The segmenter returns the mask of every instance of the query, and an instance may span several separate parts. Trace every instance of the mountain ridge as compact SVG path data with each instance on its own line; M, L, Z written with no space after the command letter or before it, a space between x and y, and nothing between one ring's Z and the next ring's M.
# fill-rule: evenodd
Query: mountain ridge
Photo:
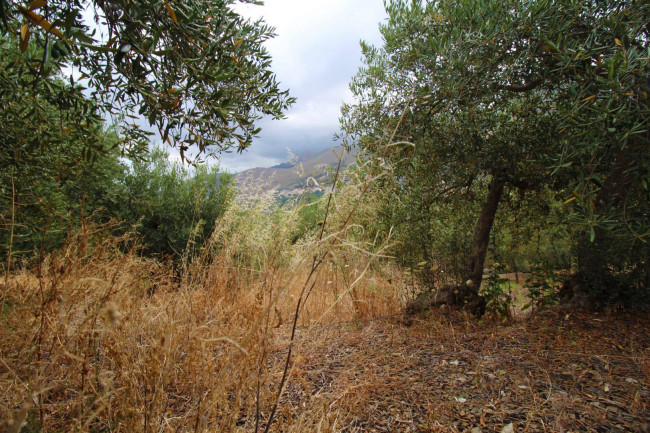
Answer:
M344 150L340 145L319 151L306 151L299 154L291 154L291 158L287 161L268 168L258 167L245 170L235 175L239 196L252 197L266 194L283 195L297 195L309 191L317 191L322 190L328 178L328 174L335 170L338 163L339 156ZM343 153L342 168L349 166L354 160L354 154Z

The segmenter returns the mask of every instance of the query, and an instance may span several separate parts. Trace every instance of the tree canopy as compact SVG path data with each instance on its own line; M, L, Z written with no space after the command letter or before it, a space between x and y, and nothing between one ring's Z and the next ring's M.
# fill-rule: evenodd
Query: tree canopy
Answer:
M263 115L279 118L294 100L277 82L271 67L271 58L262 43L274 36L274 30L261 20L244 19L232 9L236 3L261 3L250 0L165 1L47 0L22 1L0 0L0 141L3 147L0 156L0 215L2 251L10 268L12 257L28 258L36 251L48 251L59 246L69 231L91 214L103 219L111 217L139 225L147 253L180 254L191 240L203 240L210 232L229 198L228 176L220 174L217 168L198 167L191 172L180 166L165 164L159 151L148 157L153 129L163 142L178 149L182 159L200 159L214 152L243 151L261 129L255 124ZM160 181L157 187L139 184ZM122 156L132 159L125 166Z
M573 226L588 234L590 251L598 252L595 237L605 238L607 233L627 231L627 245L646 244L648 232L648 59L648 6L637 2L612 1L580 3L569 1L441 1L392 1L386 5L390 20L380 28L385 42L379 49L363 43L365 65L350 84L357 102L344 107L342 123L350 145L358 144L361 148L392 163L396 192L411 205L411 217L417 220L433 218L432 204L459 197L482 201L461 281L463 302L476 297L481 281L490 232L502 197L515 191L536 193L551 189L566 200ZM640 267L648 275L647 256L634 262L626 261L621 272ZM604 271L612 264L602 259L597 266Z
M88 94L95 106L87 112L98 113L117 126L127 150L135 150L145 144L150 133L143 123L158 130L163 141L177 147L182 154L192 146L198 153L246 149L260 129L254 123L264 115L280 117L293 100L286 90L281 90L271 69L271 58L262 43L274 35L273 30L261 20L253 21L240 17L232 8L235 0L168 1L34 0L26 4L11 0L1 0L0 5L0 32L20 49L23 58L8 67L23 70L23 79L30 81L34 89L42 79L48 83L38 91L42 97L48 93L55 101L64 89L81 89L81 85L87 88L84 93L76 92L58 106L84 104L83 97ZM62 82L52 80L52 68L55 75L64 70L69 87L62 87ZM260 3L252 0L240 0L244 3Z

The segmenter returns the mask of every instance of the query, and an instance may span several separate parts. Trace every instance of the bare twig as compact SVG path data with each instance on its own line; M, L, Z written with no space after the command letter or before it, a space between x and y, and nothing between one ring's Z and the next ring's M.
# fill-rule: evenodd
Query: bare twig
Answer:
M314 255L311 269L306 279L299 296L297 302L293 320L290 341L282 376L271 413L267 422L264 432L268 433L273 422L288 375L290 362L296 334L297 325L301 310L315 284L315 281L311 281L316 271L322 264L327 252L319 258L317 254ZM322 240L332 204L332 198L336 188L341 169L344 152L343 150L338 157L338 163L333 182L326 207L324 218L318 238L318 243Z

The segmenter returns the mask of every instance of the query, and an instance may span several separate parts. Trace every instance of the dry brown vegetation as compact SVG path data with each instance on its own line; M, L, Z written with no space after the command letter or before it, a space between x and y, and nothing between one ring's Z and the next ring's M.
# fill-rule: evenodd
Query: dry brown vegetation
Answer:
M330 214L330 227L339 227L293 245L288 242L295 215L288 213L277 221L256 209L245 211L234 207L219 221L213 237L178 278L167 264L140 257L137 245L129 236L114 238L108 234L110 227L86 227L69 239L65 248L49 256L39 267L5 276L2 288L2 325L0 329L0 416L7 431L113 431L118 432L191 431L235 431L266 427L281 382L272 360L278 355L276 341L291 325L298 299L303 303L296 325L297 333L312 326L395 314L401 303L399 295L371 265L379 259L382 247L352 240L346 204Z
M264 431L277 404L270 431L302 432L403 431L534 431L647 431L650 414L650 342L648 317L617 314L602 316L551 310L505 324L485 320L480 323L454 312L436 312L405 327L401 315L406 285L399 271L381 260L386 246L365 239L348 220L352 208L361 218L372 218L354 199L333 203L329 230L290 245L291 213L274 222L252 211L230 210L218 224L214 236L178 278L165 263L140 257L136 243L128 236L118 239L107 236L107 227L87 227L68 240L66 248L49 256L42 266L7 276L3 283L0 335L0 419L8 432L179 432ZM299 299L302 304L292 345L293 318ZM287 382L281 381L287 365Z
M642 314L615 313L602 315L571 311L547 310L506 324L488 321L480 323L456 312L437 312L418 320L409 328L393 318L365 321L361 324L328 326L309 332L298 345L299 358L284 404L284 431L398 432L650 432L650 336L647 331L650 320Z

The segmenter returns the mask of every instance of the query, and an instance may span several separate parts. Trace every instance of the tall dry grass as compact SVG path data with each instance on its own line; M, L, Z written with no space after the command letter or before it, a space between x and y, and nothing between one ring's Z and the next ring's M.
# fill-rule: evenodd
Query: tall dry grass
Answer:
M86 226L69 238L64 249L50 255L39 267L10 275L2 288L0 335L0 418L6 431L182 432L270 430L269 419L284 391L296 328L300 328L300 338L320 338L313 326L398 313L401 294L379 265L388 252L389 243L366 236L357 216L372 217L372 203L367 203L362 183L316 205L326 207L329 219L320 228L291 244L298 216L297 210L271 212L263 205L245 208L234 206L217 222L214 235L185 266L180 280L166 263L141 257L134 237L112 238L107 227Z

